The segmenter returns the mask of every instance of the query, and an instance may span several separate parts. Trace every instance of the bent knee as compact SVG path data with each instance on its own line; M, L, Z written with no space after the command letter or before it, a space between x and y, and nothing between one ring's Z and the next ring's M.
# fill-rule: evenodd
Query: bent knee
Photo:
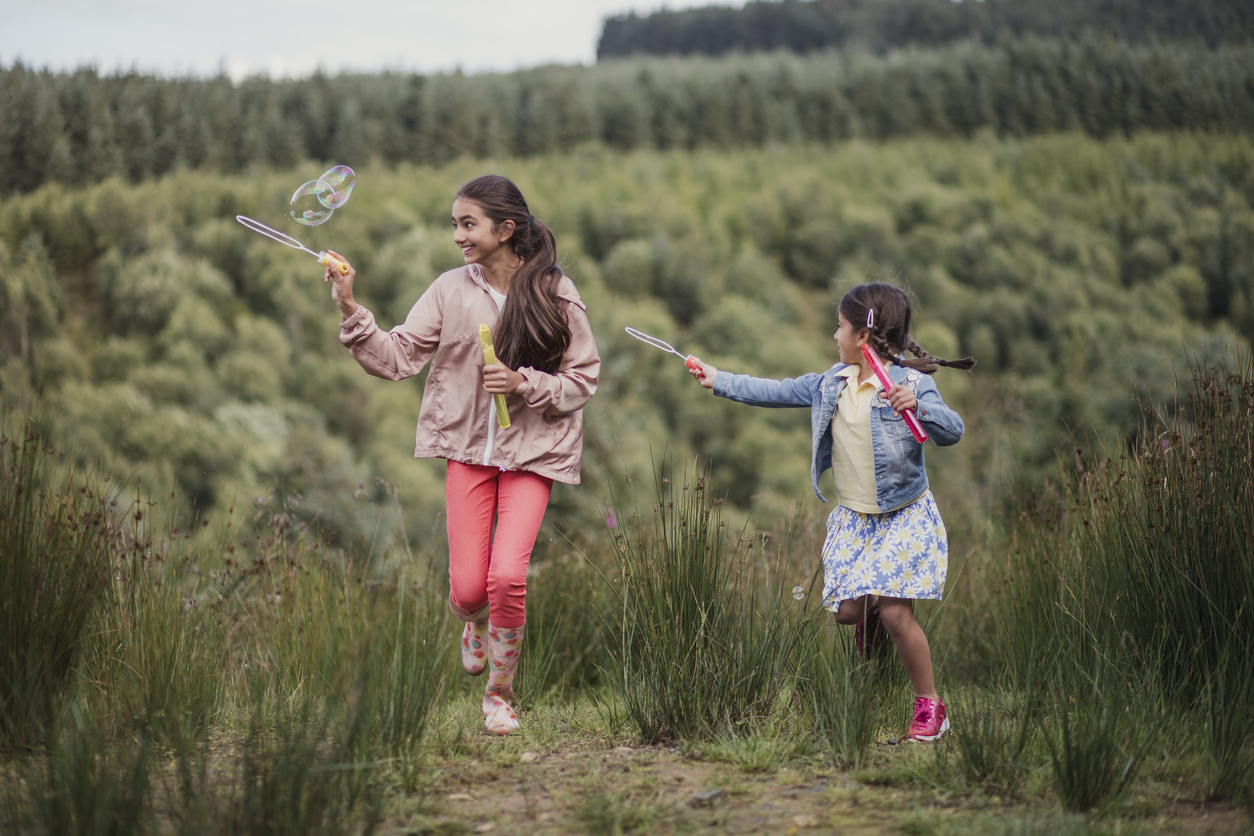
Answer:
M832 613L837 624L846 625L854 625L861 621L865 615L867 610L864 597L855 599L848 599L841 602L837 610Z
M898 630L906 628L915 622L909 601L902 599L889 603L886 599L881 599L880 608L880 617L883 624L890 633L894 633Z

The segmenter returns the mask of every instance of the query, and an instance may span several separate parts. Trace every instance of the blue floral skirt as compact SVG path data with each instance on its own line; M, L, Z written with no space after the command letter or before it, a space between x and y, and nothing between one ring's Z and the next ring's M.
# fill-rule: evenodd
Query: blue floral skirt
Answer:
M865 514L840 506L829 515L822 555L824 571L823 607L834 612L842 601L870 594L909 599L938 600L942 597L948 564L947 533L932 495L929 490L908 506L883 514Z

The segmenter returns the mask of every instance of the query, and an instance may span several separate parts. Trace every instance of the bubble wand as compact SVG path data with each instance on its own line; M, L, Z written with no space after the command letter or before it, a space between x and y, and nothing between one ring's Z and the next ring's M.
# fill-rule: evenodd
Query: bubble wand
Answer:
M494 365L498 362L495 353L489 326L484 323L479 325L479 335L486 365ZM493 394L499 428L504 429L510 427L511 423L504 394Z
M337 269L343 275L347 275L350 269L348 264L330 255L326 252L315 252L308 248L292 237L245 216L237 215L236 220L247 228L262 235L289 247L303 251L317 258L319 263Z
M690 369L698 371L699 376L704 380L704 375L696 358L692 355L685 355L679 352L672 346L664 341L643 333L631 327L626 327L625 331L633 337L653 347L675 355L685 360L685 365Z
M895 385L881 359L872 347L868 339L860 345L862 353L883 387L884 393L888 394ZM917 418L913 410L901 410L901 414L914 437L920 444L928 440L928 435ZM874 309L868 310L867 329L873 328L874 323Z

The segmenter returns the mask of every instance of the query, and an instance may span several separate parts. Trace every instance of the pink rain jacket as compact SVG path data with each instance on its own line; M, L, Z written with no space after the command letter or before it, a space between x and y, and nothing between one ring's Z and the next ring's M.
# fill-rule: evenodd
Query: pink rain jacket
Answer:
M341 321L341 340L368 374L397 381L418 374L430 359L431 367L425 386L418 423L415 456L532 472L564 483L579 484L582 447L582 407L596 390L601 361L582 302L570 278L561 277L557 291L564 302L572 339L556 375L525 367L517 369L526 379L515 393L505 396L512 426L502 430L493 416L491 395L484 389L482 375L484 360L478 329L483 322L494 328L499 315L480 265L472 264L441 274L416 303L403 323L386 333L379 328L372 313L363 307Z

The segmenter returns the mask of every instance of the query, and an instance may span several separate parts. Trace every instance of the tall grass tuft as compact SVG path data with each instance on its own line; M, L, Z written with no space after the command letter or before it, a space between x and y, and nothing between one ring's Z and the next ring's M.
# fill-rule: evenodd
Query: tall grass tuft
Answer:
M48 463L55 451L47 447L33 420L22 421L11 410L5 414L0 435L0 747L30 746L49 733L99 607L109 599L110 541L114 527L108 497L97 481L69 470L54 488Z
M378 706L381 744L385 753L395 756L411 751L425 737L431 713L444 691L448 676L450 659L447 637L453 632L450 615L443 597L434 592L430 584L410 590L403 581L399 585L394 618L389 625L380 625L385 632L379 645L368 650L367 658L375 668L374 675L380 681Z
M1208 679L1205 696L1207 753L1209 761L1209 793L1212 798L1245 803L1254 808L1254 725L1254 671L1247 665L1221 663Z
M520 662L516 691L524 706L548 697L567 698L579 691L598 686L605 659L606 627L601 611L606 592L598 577L598 569L577 554L554 556L536 565L528 572L527 621L527 645ZM587 555L596 554L596 547L581 550Z
M1191 387L1172 412L1146 409L1146 423L1129 452L1086 460L1077 449L1074 466L1065 469L1063 482L1022 498L999 543L1005 559L992 567L986 592L1000 602L967 632L981 641L979 651L990 668L1006 669L1021 687L1043 663L1079 689L1086 681L1085 661L1100 655L1117 662L1127 671L1155 670L1159 687L1180 707L1202 700L1210 672L1222 665L1254 668L1254 642L1232 643L1254 631L1254 459L1254 379L1248 358L1234 361L1240 373L1200 368L1191 375Z
M154 754L147 739L116 741L90 715L81 701L75 700L68 703L49 732L46 749L32 765L22 786L25 797L17 800L11 825L16 833L59 834L90 836L105 833L121 836L149 832L154 819L151 807L152 777Z
M698 464L674 483L660 472L656 478L656 500L650 513L616 507L613 552L618 562L616 603L619 638L611 650L613 669L607 676L620 684L626 712L641 738L647 741L704 738L766 714L794 670L798 654L811 632L764 559L750 540L729 531L719 512L723 500L716 498Z
M191 563L185 537L174 532L178 508L169 506L158 509L137 490L126 528L114 539L112 606L96 621L104 646L88 668L93 681L110 683L104 695L118 717L128 718L131 724L154 742L178 749L189 749L205 738L222 707L222 697L230 673L223 663L229 652L226 636L207 604L207 582ZM139 520L149 514L151 519L144 528Z
M1089 687L1078 693L1060 693L1059 708L1053 723L1047 723L1046 741L1049 747L1056 788L1064 807L1077 812L1104 807L1122 798L1137 778L1150 741L1157 728L1142 703L1149 688L1129 689L1122 673L1117 671L1105 660L1098 659Z
M286 834L327 834L370 833L377 818L378 799L369 789L370 772L379 766L360 757L371 730L371 718L360 710L366 704L360 693L347 695L333 707L316 707L312 701L282 707L273 712L255 712L242 743L238 764L226 777L218 778L207 768L208 756L202 749L197 758L186 752L177 760L178 788L171 814L179 833L198 834L255 833Z
M961 770L968 783L1002 795L1015 795L1021 786L1029 766L1025 759L1025 749L1039 722L1040 706L1037 689L1028 687L1022 709L1014 712L1002 711L988 701L978 701L964 712L963 721L952 730L957 746Z
M859 768L875 739L880 726L880 705L889 686L885 660L865 660L858 656L849 630L825 631L802 661L799 669L798 692L813 717L816 735L836 762L854 769ZM827 616L821 610L818 617ZM812 629L821 630L816 624Z

